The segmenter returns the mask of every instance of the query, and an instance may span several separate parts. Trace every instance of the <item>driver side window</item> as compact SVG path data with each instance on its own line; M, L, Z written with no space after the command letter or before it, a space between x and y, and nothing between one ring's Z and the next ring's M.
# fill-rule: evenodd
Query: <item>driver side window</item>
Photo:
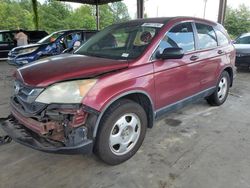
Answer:
M181 48L185 51L184 52L194 51L195 48L194 35L191 23L189 22L187 23L182 23L175 26L169 31L167 33L163 39L160 43L156 51L156 53L162 53L165 48Z

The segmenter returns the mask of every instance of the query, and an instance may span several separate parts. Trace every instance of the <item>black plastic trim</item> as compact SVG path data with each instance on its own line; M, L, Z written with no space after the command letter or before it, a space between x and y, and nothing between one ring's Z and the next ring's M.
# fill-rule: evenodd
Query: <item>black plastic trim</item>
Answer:
M37 150L49 153L66 154L87 154L92 152L93 146L93 141L89 139L85 139L84 141L77 145L71 146L65 146L61 143L57 142L49 141L44 138L39 136L34 133L32 133L28 130L22 125L17 123L13 118L13 117L10 116L7 118L0 119L0 124L4 131L15 141L21 144L31 148Z
M158 119L159 119L166 114L182 108L187 105L191 103L193 103L200 99L204 98L210 95L215 91L215 87L211 87L211 88L205 90L194 95L181 100L175 103L171 104L167 106L157 110L155 118Z

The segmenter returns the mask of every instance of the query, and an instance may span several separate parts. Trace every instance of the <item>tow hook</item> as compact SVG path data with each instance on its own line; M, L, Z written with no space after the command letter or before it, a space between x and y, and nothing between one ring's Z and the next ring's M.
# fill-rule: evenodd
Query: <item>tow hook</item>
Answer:
M12 140L12 138L10 136L6 135L4 136L0 136L0 146L6 144L10 143ZM1 122L7 120L9 117L5 118L0 118L0 124L1 126Z

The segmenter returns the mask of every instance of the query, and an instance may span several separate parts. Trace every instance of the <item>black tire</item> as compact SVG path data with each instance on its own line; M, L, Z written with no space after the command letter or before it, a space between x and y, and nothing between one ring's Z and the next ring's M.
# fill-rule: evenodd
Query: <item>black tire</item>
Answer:
M146 133L147 125L147 116L143 108L137 103L131 100L125 99L121 99L116 102L110 106L104 114L102 118L100 123L94 150L98 157L106 163L112 165L116 165L121 163L129 159L135 154L142 144L143 141ZM126 115L127 114L136 114L136 116L140 121L140 132L137 137L137 141L135 141L132 148L127 152L129 153L119 155L115 154L110 145L110 137L114 130L115 124L116 122ZM128 148L131 147L129 143Z
M230 84L231 82L228 72L224 71L223 71L216 86L216 89L214 93L208 97L206 99L208 103L212 106L219 106L223 104L226 100L228 95L229 89ZM226 92L224 96L222 97L224 98L220 98L218 92L219 94L219 92L221 88L220 89L220 84L223 78L224 79L225 79L227 83L226 87L224 88L226 89L225 92Z

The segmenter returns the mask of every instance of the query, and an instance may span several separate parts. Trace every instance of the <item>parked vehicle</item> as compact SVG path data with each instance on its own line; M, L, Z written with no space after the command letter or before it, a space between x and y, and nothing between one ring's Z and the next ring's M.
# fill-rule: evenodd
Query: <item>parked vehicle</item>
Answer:
M234 40L234 45L236 49L236 61L235 65L238 67L250 67L250 33L245 33L236 38L235 42Z
M202 19L185 17L175 17L173 18L156 18L135 20L110 26L101 31L89 40L72 54L64 54L48 58L18 69L15 74L15 93L11 99L11 115L1 121L2 127L14 140L29 147L46 152L63 153L87 153L93 151L105 162L112 165L116 165L132 157L140 147L145 136L147 128L152 128L156 120L164 117L169 112L205 97L209 104L218 106L224 103L228 95L229 87L232 86L235 72L235 50L224 28L219 24Z
M63 31L58 31L51 34L42 39L35 44L33 44L17 47L11 50L9 54L8 55L8 63L13 65L20 66L30 63L36 60L50 56L56 55L60 54L64 52L69 52L78 47L82 44L97 32L98 31L92 30L61 30Z
M15 47L17 46L17 42L14 39L15 33L19 32L16 30L3 30L1 31L0 32L0 60L6 60L8 56L9 51ZM31 43L35 43L41 39L48 35L48 33L44 31L24 31L24 32L28 37L28 42Z

